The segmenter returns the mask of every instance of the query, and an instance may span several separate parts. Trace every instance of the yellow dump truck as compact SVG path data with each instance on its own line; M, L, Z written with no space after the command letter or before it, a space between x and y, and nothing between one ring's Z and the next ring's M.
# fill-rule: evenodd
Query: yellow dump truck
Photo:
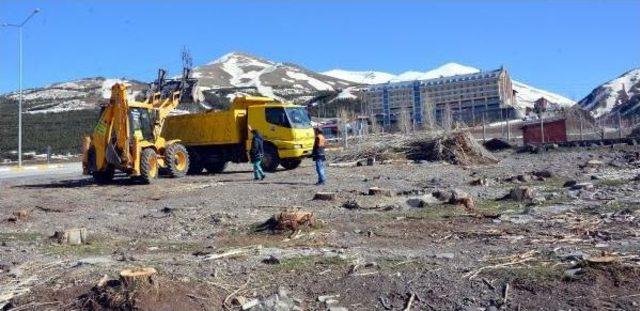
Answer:
M251 135L248 131L248 125L263 135L265 141L263 166L265 170L273 172L280 165L286 169L293 169L299 166L303 158L310 156L313 147L314 135L309 116L305 107L279 102L267 97L243 96L234 98L229 109L222 111L211 111L199 113L173 116L167 118L163 131L163 136L167 139L179 139L187 148L190 158L189 174L199 174L205 169L211 173L221 173L229 162L239 163L248 161L248 148L250 148Z

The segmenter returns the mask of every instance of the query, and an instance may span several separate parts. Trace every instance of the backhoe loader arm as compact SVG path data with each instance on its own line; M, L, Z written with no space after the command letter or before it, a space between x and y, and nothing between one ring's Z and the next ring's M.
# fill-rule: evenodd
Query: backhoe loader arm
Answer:
M114 159L118 159L121 164L130 161L129 140L130 140L129 133L128 106L126 96L126 86L117 82L112 88L111 97L109 103L104 109L98 123L94 129L91 138L91 143L94 149L97 169L102 170L109 162L113 162Z

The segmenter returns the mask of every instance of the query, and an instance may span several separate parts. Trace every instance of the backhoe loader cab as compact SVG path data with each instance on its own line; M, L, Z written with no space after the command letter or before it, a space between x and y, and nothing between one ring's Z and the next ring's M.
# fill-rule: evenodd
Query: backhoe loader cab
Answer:
M95 181L99 183L105 183L111 181L116 170L123 172L146 183L151 183L161 172L171 177L180 177L185 175L189 166L189 156L185 147L176 140L166 141L161 134L164 122L170 111L174 109L183 99L191 99L183 92L192 88L194 80L188 78L188 70L178 84L173 80L164 80L165 71L161 70L156 83L152 85L146 101L140 102L129 100L126 95L126 85L119 83L113 84L110 101L102 110L99 120L90 137L85 137L83 144L83 174L92 175Z

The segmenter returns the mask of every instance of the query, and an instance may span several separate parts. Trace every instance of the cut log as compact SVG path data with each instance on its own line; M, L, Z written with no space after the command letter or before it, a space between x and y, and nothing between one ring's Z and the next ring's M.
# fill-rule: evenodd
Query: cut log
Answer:
M125 269L120 272L120 279L124 287L129 289L133 288L137 288L143 286L156 285L155 276L157 272L155 268L151 267L142 267L138 268Z
M86 228L74 228L66 230L56 231L52 237L57 240L57 242L61 244L78 245L85 244L87 241L87 232Z

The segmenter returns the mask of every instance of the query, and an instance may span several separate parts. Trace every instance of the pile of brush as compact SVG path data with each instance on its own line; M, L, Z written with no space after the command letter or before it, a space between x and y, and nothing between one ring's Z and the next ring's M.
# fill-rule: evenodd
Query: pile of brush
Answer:
M458 165L491 164L500 161L487 150L467 131L458 131L447 134L440 134L436 135L425 133L406 135L389 134L383 135L372 135L351 146L347 149L333 156L332 160L338 162L356 161L371 158L378 160L400 159L436 161L443 161Z

